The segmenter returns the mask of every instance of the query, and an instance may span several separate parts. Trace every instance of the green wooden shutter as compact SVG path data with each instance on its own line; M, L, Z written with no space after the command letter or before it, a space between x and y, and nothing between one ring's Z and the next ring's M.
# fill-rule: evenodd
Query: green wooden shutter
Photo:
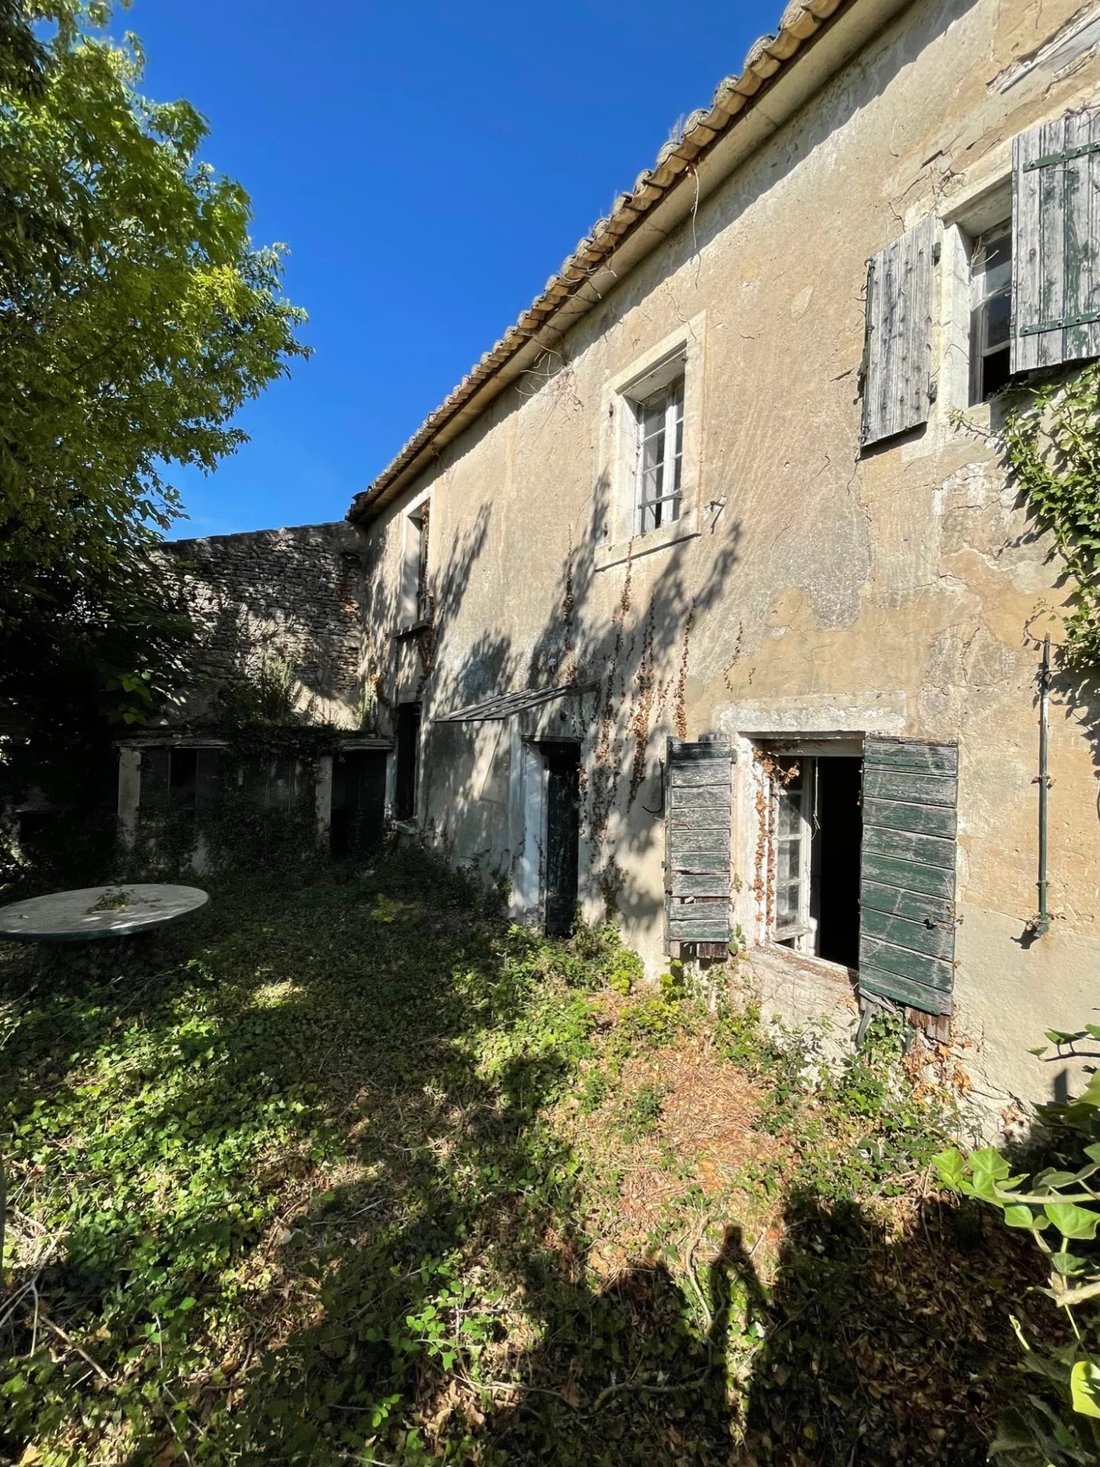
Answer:
M1011 371L1019 372L1100 355L1100 110L1080 111L1030 129L1013 139L1013 326L1011 342Z
M170 750L165 746L145 748L141 750L139 805L140 813L148 815L158 815L167 813L169 804L170 769Z
M681 945L727 950L731 932L731 817L733 748L728 741L689 742L670 738L667 748L666 775L666 901L668 950L673 958L680 955Z
M861 440L865 447L927 422L931 397L934 219L930 216L877 254L869 263L866 294L866 336L863 375L863 408Z
M859 987L863 992L886 997L930 1014L950 1014L954 972L957 773L957 746L869 736L864 745Z

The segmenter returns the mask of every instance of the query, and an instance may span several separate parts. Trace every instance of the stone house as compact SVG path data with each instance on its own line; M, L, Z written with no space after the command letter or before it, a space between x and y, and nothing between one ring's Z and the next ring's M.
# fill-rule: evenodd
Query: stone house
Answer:
M825 1014L843 1036L879 1003L899 1003L935 1034L954 1033L978 1090L1041 1099L1056 1076L1028 1053L1047 1027L1077 1027L1093 1004L1100 959L1095 702L1057 676L1049 711L1049 902L1039 900L1039 681L1042 636L1058 637L1068 588L1002 464L995 435L1014 387L1030 374L1100 355L1100 5L1056 0L791 0L780 21L585 238L540 295L353 504L348 516L362 557L359 683L363 730L385 747L386 806L396 823L508 882L515 916L556 931L611 910L654 975L675 955L711 963L736 949L767 1010L794 1020Z

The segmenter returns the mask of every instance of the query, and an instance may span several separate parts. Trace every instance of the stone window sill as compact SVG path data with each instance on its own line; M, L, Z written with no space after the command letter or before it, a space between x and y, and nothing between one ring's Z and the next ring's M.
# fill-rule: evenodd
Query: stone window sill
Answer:
M432 624L429 620L423 619L400 628L393 633L394 640L404 640L420 634L430 629Z
M597 571L662 550L695 537L700 533L694 514L688 513L671 523L624 541L595 547L594 566Z

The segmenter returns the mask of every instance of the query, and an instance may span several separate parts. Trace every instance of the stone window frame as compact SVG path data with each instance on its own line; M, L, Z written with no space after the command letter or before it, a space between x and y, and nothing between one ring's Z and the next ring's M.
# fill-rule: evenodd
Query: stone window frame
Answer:
M429 624L430 595L428 591L430 570L430 555L431 539L428 530L431 508L431 490L426 490L402 507L400 514L401 532L401 568L399 634L420 630Z
M991 427L990 398L972 402L973 363L972 358L973 277L972 254L981 236L1012 219L1011 175L1007 159L994 175L958 201L942 216L941 273L941 341L939 353L940 372L937 408L946 417L961 410L975 427Z
M595 548L595 569L600 570L698 536L702 529L705 311L695 316L632 361L628 367L608 380L601 391L598 482L607 488L607 512L602 541ZM639 407L682 375L684 381L680 516L645 533L638 533L638 493Z

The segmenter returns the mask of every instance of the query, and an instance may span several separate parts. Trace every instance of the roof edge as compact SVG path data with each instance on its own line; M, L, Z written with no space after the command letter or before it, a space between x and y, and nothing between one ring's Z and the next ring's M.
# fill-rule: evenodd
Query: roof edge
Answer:
M671 139L661 149L654 166L638 175L632 190L617 197L610 215L597 221L530 306L436 408L370 485L354 497L346 517L351 524L364 524L374 518L421 466L420 460L432 450L440 436L508 364L537 342L537 334L569 304L580 302L574 321L589 311L596 301L582 302L581 293L596 271L607 264L623 243L736 126L832 23L864 0L788 0L775 35L760 36L749 49L741 75L724 77L715 91L710 107L698 109L687 118L680 137ZM480 407L468 420L480 415Z

